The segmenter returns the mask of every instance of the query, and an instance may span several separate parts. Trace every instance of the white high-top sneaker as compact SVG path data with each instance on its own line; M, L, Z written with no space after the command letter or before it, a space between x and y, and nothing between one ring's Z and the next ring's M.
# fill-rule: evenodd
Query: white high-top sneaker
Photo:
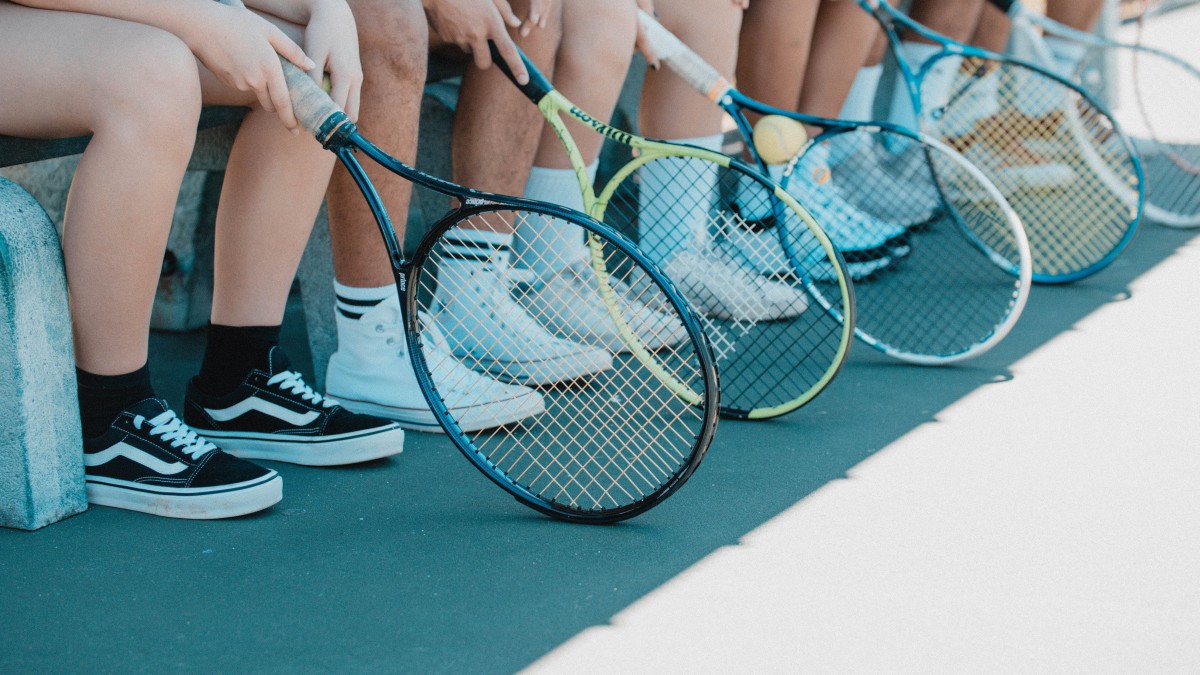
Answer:
M623 336L601 295L598 278L588 261L576 261L520 296L518 300L541 324L559 337L601 347L613 352L629 352L631 339ZM645 304L660 297L656 286L636 290L613 275L608 279L612 300L627 328L642 346L652 350L679 343L687 337L684 327L675 316L653 309Z
M612 354L606 350L555 337L514 300L509 291L509 280L496 264L457 260L447 257L439 261L439 283L435 298L439 307L435 318L444 334L451 352L473 368L483 371L502 381L524 384L547 385L593 375L612 368Z
M326 384L327 394L352 411L393 419L406 429L429 432L442 431L418 384L407 349L398 300L392 297L371 309L358 319L350 319L337 312L338 349L331 357L327 369ZM425 356L438 392L452 417L468 432L516 423L546 411L542 395L528 387L501 383L472 371L454 358L429 317L422 315Z

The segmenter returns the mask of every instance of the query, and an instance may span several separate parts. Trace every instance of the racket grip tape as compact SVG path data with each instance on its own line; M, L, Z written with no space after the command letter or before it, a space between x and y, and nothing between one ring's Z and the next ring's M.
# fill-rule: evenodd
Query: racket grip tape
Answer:
M344 113L322 88L305 72L281 56L280 60L291 100L294 114L302 127L320 141L325 141L320 135L326 122L333 116ZM244 9L245 5L239 0L219 0L222 4Z
M719 72L648 13L639 9L638 16L644 35L659 59L688 84L714 102L718 101L732 86Z

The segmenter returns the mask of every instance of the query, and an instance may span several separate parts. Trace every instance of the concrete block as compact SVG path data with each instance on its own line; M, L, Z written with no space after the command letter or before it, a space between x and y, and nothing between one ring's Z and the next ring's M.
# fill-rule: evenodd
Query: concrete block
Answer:
M185 173L165 254L163 268L156 292L151 319L151 329L167 331L187 331L206 326L210 316L212 299L215 221L216 208L224 171L189 171Z
M200 132L197 148L200 154L194 157L194 164L206 169L187 171L182 182L164 262L164 271L155 300L151 327L159 330L185 331L206 325L211 307L212 290L213 226L215 220L215 204L222 174L215 174L215 188L208 166L223 172L225 158L219 153L228 154L228 144L236 127L227 126ZM43 206L61 234L68 193L80 156L76 155L14 166L0 170L0 174L21 185Z
M70 323L60 242L52 223L37 201L17 185L0 177L0 526L33 530L87 509L82 456L82 447Z

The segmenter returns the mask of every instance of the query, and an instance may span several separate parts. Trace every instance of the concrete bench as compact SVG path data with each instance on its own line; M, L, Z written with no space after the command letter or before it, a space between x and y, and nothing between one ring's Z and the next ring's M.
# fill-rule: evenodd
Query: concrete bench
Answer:
M37 140L0 136L0 443L0 526L33 530L86 509L71 333L59 237L70 182L89 137ZM196 146L182 185L155 303L152 329L184 331L202 327L208 320L212 295L213 227L224 167L243 109L209 107L203 111ZM323 387L325 364L337 345L333 314L332 262L326 216L322 209L298 272L317 386ZM450 177L449 136L457 94L456 66L440 63L432 69L422 107L420 165L428 172ZM417 190L411 211L408 241L411 247L423 233L423 226L445 210L444 197Z

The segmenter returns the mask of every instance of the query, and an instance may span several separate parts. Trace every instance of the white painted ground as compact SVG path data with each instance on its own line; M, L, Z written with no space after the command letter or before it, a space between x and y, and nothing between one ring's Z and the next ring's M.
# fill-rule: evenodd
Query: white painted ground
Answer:
M1109 304L1013 366L1014 379L981 388L851 470L849 479L831 483L744 537L740 544L717 551L612 618L611 625L586 630L532 665L530 673L698 672L1199 673L1200 661L1200 243L1192 243L1133 283L1131 300ZM1200 10L1175 16L1200 32Z
M1014 378L976 391L850 471L849 479L832 483L747 535L738 546L723 548L617 615L610 626L586 630L535 664L529 672L990 672L1137 673L1200 672L1200 290L1200 243L1193 243L1132 284L1132 299L1105 306L1013 367Z

